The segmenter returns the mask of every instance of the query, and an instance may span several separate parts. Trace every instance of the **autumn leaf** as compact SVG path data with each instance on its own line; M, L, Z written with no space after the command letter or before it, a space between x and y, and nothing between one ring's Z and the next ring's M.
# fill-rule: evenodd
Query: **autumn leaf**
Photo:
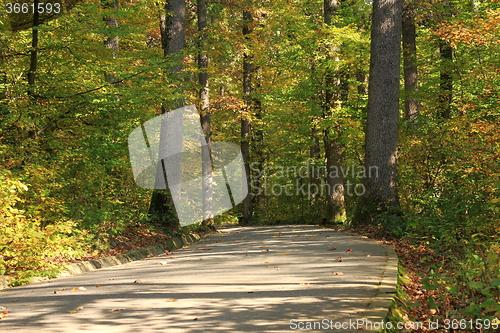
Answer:
M2 311L4 312L0 313L0 320L4 318L8 313L8 311Z
M349 248L344 252L352 252L354 251L350 248Z
M286 253L280 253L280 255L289 255Z
M116 309L112 309L111 312L115 312L120 311L125 309L123 308L114 308Z
M343 272L331 272L335 275L343 275Z
M332 247L328 249L331 251L333 251L337 249L336 247Z
M342 261L341 257L337 257L335 260L338 262L342 262Z
M170 299L170 300L165 301L167 302L175 302L178 300L174 299Z

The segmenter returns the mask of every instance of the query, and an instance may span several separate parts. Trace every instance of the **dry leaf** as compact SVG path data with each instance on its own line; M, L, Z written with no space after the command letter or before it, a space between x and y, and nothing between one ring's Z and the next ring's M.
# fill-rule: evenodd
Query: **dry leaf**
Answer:
M140 280L135 280L134 283L138 284L142 284L142 281Z
M75 314L78 312L76 310L67 311L71 314Z
M198 320L198 317L197 317L192 320Z
M205 251L209 251L212 249L208 249L202 248L198 250Z
M335 275L343 275L343 272L331 272Z
M159 262L158 265L167 265L167 262Z
M349 248L344 252L352 252L354 251L350 248Z
M178 300L174 299L170 299L172 300L168 300L165 302L175 302Z
M263 263L270 263L270 261L266 261Z
M102 285L97 285L94 287L98 288L103 286Z
M13 299L15 300L11 300L11 302L16 302L20 300L18 299Z
M165 251L165 254L167 255L171 255L174 253L167 251Z
M336 247L332 247L328 249L331 251L333 251L337 249Z
M280 266L274 266L274 268L278 268Z
M60 293L57 291L52 292L55 294L56 294Z
M3 319L8 313L8 311L2 311L4 312L0 313L0 319Z
M168 257L171 259L176 259L178 257Z
M342 262L342 261L341 257L337 257L336 260L338 262Z
M286 253L280 253L280 255L289 255Z
M266 268L269 268L271 266L266 266Z
M111 312L115 312L120 311L125 309L123 308L114 308L116 309L112 309Z

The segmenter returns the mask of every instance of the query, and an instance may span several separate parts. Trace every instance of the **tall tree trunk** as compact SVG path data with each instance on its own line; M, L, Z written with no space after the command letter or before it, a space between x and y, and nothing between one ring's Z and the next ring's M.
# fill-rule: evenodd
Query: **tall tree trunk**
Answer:
M211 179L212 165L210 156L211 150L210 115L209 83L207 70L209 63L206 47L206 42L207 36L206 32L207 24L207 9L205 0L197 0L198 31L200 36L199 44L198 63L199 72L198 80L201 87L199 92L200 102L201 124L207 145L203 150L202 155L203 192L203 208L204 214L203 226L207 229L214 229L213 209L212 200L212 177Z
M252 204L251 181L249 164L250 150L250 123L248 117L241 118L241 151L244 162L248 187L248 195L243 201L243 217L241 223L244 224L248 224L252 215ZM248 112L253 109L252 93L253 91L252 80L255 69L251 55L244 53L243 70L243 90L245 101L245 106ZM251 34L252 30L250 26L253 20L251 12L246 9L243 13L244 26L243 27L243 35L247 36ZM247 41L250 38L246 37Z
M39 18L39 14L37 10L35 10L33 15L32 32L32 38L30 54L30 66L27 77L28 83L28 96L33 104L36 98L35 90L35 86L36 74L38 63L38 52L39 26L40 22ZM37 130L28 130L28 136L33 138L37 136ZM34 8L38 8L39 0L34 0ZM35 119L36 115L33 111L29 115L31 119Z
M340 140L341 130L338 124L332 128L324 130L324 136L325 154L327 195L326 214L326 222L339 222L345 219L344 182L342 172L334 172L342 170L343 160L343 148ZM340 77L342 76L338 70L336 72L332 71L326 74L326 79L324 115L325 118L332 117L332 110L341 105L342 93L341 81ZM324 0L324 19L326 24L331 25L333 17L337 14L338 8L338 4L337 0ZM338 48L330 50L331 53L338 51ZM338 61L340 59L336 58L334 60Z
M185 22L186 6L185 0L168 0L165 6L165 16L160 17L160 29L162 36L162 46L165 57L170 57L176 64L169 70L175 74L180 74L183 68L181 51L185 45L185 32L186 26ZM151 199L149 213L153 218L157 218L167 229L176 231L179 227L179 220L175 211L173 199L167 184L167 190L154 190ZM183 107L184 101L182 94L182 89L179 83L178 88L179 97L172 105L174 109ZM161 130L160 147L166 144L163 132ZM160 170L164 169L163 161L159 159L157 168ZM166 112L167 108L162 104L162 113ZM157 177L162 177L161 173L157 173ZM157 183L161 183L161 179L157 179Z
M365 173L367 177L364 179L365 193L359 199L353 219L353 224L371 223L380 212L399 205L397 186L397 154L398 132L400 55L401 27L403 0L374 0L373 5L371 40L371 52L369 86L368 110L365 139Z
M415 96L418 86L418 77L416 57L416 29L414 19L415 21L415 5L406 1L404 5L402 20L402 39L404 66L404 78L405 100L405 109L406 119L413 123L419 114L419 100Z

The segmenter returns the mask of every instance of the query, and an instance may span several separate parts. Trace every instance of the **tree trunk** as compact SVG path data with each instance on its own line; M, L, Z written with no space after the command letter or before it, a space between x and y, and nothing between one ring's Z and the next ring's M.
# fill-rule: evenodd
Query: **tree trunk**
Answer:
M405 108L406 119L412 123L414 123L419 114L419 100L415 96L418 86L418 76L416 59L416 31L414 19L415 19L415 10L414 5L407 2L405 2L403 11L402 22L402 29L404 69Z
M203 192L203 208L204 214L203 226L207 229L215 229L214 225L212 199L212 177L211 179L212 165L210 156L211 150L210 115L209 90L209 83L207 70L209 63L206 47L206 42L207 12L205 0L198 0L197 4L198 26L198 31L200 35L198 59L198 67L199 69L198 80L201 87L199 92L200 102L201 124L207 145L203 150L202 155Z
M353 219L353 224L371 223L380 212L399 206L397 186L397 154L398 132L399 92L401 25L403 0L374 0L373 5L371 40L371 49L368 110L365 139L365 193L359 199Z
M247 116L241 120L241 151L244 162L248 187L248 195L243 201L243 217L241 223L244 224L248 224L251 218L252 212L252 204L251 181L249 164L250 148L249 142L250 124ZM243 64L243 91L245 99L245 107L249 113L253 106L252 95L253 90L252 81L253 74L255 67L252 62L252 57L245 52ZM243 27L243 35L246 36L252 33L250 25L253 18L249 11L245 10L243 13L244 26Z
M185 45L185 31L186 27L185 22L186 5L185 0L168 0L165 6L165 10L166 14L160 20L160 29L162 36L162 46L165 57L170 57L176 64L169 70L175 74L180 74L183 68L183 59L180 53ZM179 228L179 220L176 213L171 192L167 185L167 190L154 190L151 200L149 213L152 218L160 221L167 229L175 231ZM173 109L175 109L183 107L184 101L182 94L182 88L179 83L178 88L179 97L173 104ZM160 147L166 144L166 139L161 130ZM158 163L158 169L165 169L161 159ZM166 112L166 107L162 104L162 113ZM162 181L157 178L157 182ZM161 174L157 173L160 178Z
M31 102L34 103L36 98L35 89L35 84L36 74L38 62L38 48L39 30L38 32L40 22L39 17L39 13L35 10L33 15L32 32L32 38L30 54L30 66L27 77L28 83L28 90L27 94ZM28 137L34 138L38 135L36 130L35 129L31 130L28 130ZM29 117L34 120L36 116L35 112L30 112ZM38 8L39 0L34 0L34 8Z
M440 40L439 45L441 60L440 86L439 101L440 113L440 117L444 119L449 119L451 116L451 105L453 96L452 92L453 88L452 65L453 61L453 51L451 47L447 41Z
M107 48L113 50L113 59L117 56L119 49L119 37L111 33L104 43ZM106 24L106 27L110 29L111 31L116 30L119 26L117 17L104 17L103 20ZM117 79L113 73L106 73L105 76L107 82L111 83L115 82L114 85L117 89L119 86L119 82L118 84ZM119 6L118 0L116 0L111 2L107 1L102 2L104 7L111 8L116 10Z
M327 202L326 205L326 223L342 222L345 218L344 183L342 172L334 172L342 170L343 160L343 148L340 141L341 131L340 126L338 125L331 128L324 130L324 137L326 173ZM336 72L332 71L326 73L325 91L324 118L332 117L332 110L340 106L342 97L347 92L341 92L346 88L341 86L341 73L337 70ZM333 17L337 14L338 8L338 4L337 0L324 0L324 19L326 24L331 25ZM329 51L332 53L338 51L338 48ZM340 59L336 58L334 60L338 61Z

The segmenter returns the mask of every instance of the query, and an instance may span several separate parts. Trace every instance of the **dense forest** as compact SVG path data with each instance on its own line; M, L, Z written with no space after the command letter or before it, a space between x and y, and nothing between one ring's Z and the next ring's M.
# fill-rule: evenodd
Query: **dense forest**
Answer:
M33 275L54 275L60 263L104 253L126 242L140 246L143 239L161 240L196 227L206 231L222 223L261 224L321 224L327 227L354 228L395 243L407 252L400 266L401 275L412 281L402 281L393 316L484 319L500 318L500 2L496 0L353 0L349 1L325 0L166 0L77 0L19 3L2 0L0 35L0 274L9 276L13 285L27 282ZM201 126L207 142L231 142L241 146L250 194L233 209L189 227L180 227L169 191L140 188L135 182L129 158L128 137L135 128L161 114L193 103L199 109Z

